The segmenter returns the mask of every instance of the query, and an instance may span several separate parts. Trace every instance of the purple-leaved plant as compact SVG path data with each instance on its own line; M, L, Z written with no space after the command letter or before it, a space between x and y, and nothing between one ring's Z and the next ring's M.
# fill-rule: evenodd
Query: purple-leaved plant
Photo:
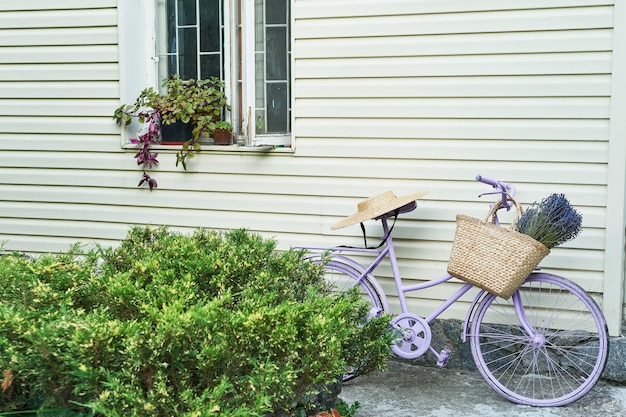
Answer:
M151 152L150 147L152 144L157 143L160 133L160 120L157 112L148 112L143 115L147 130L136 138L131 138L129 142L138 146L138 151L135 156L138 165L142 166L142 177L138 185L140 188L144 183L148 185L151 191L158 186L157 181L148 174L145 170L153 169L158 163L158 153Z

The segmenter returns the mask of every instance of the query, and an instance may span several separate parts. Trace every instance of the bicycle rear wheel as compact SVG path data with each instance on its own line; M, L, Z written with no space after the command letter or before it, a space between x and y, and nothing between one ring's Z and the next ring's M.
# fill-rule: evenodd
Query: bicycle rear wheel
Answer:
M506 300L488 293L478 305L471 328L470 340L472 353L478 369L489 385L497 392L512 402L534 406L562 406L579 399L593 388L603 371L608 355L608 332L603 314L593 299L578 285L564 278L549 274L532 273L514 296ZM522 325L520 316L525 316L530 328Z
M344 292L351 288L356 286L363 297L370 305L370 309L367 319L377 317L385 313L385 306L383 301L383 297L367 275L361 278L361 272L352 266L337 260L329 260L324 265L324 278L334 292ZM322 257L309 259L315 264L323 264Z
M308 259L315 264L320 264L324 263L324 275L326 281L330 286L333 291L344 292L356 286L364 299L369 305L369 311L366 320L381 316L386 313L384 299L376 285L372 283L367 275L361 278L362 273L354 267L343 262L335 260L329 260L325 264L321 256ZM359 365L354 363L342 377L342 381L345 382L355 378L358 374Z

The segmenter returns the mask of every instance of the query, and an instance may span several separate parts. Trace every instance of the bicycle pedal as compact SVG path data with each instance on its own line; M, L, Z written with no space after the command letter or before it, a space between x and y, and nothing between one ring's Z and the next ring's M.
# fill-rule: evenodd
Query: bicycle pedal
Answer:
M451 355L451 351L447 349L443 349L439 354L438 357L437 366L441 367L445 367L448 365Z

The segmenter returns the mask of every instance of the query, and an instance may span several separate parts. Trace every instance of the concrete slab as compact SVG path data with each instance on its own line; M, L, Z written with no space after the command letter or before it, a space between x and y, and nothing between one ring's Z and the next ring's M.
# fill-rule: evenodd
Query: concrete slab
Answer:
M356 417L451 417L474 416L487 417L496 416L537 417L626 417L626 387L613 385L604 380L600 381L591 392L579 400L565 407L549 408L538 408L514 404L501 397L490 388L477 371L418 366L395 360L391 360L388 371L357 378L344 384L340 398L349 403L360 402L360 408Z

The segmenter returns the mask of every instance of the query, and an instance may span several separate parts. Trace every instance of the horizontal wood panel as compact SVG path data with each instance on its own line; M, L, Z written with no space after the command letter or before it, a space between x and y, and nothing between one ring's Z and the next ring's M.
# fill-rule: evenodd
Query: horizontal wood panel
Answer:
M557 182L541 184L527 183L520 172L496 171L491 167L474 172L459 180L439 180L435 177L430 178L411 176L404 178L369 178L302 176L293 165L292 174L285 180L285 175L249 175L244 172L229 174L194 174L162 172L155 173L155 178L159 180L159 192L176 190L180 191L257 194L265 195L270 200L275 196L290 196L296 200L303 196L315 198L306 202L312 206L309 214L342 216L355 210L357 202L364 198L391 189L398 195L424 190L430 191L420 202L418 211L406 214L406 218L416 220L451 220L458 211L458 205L462 204L476 216L483 215L485 201L491 201L488 197L478 198L479 193L490 191L488 187L473 181L474 176L480 173L512 182L517 187L519 201L523 204L528 204L554 192L565 193L573 204L590 207L603 207L606 203L606 186L584 185L576 183L561 184ZM118 170L100 170L48 169L31 167L27 168L0 168L0 177L5 185L71 186L102 188L135 188L140 176L138 168L126 171ZM604 212L592 215L597 219L596 227L603 224ZM144 190L133 190L131 195L145 195ZM123 154L123 159L132 158L131 154ZM432 200L436 205L427 203Z
M611 29L598 30L553 31L537 32L518 32L514 33L441 35L385 37L372 38L306 39L297 41L294 50L295 58L343 58L457 55L472 55L512 53L536 53L594 51L604 51L611 50L613 38Z
M81 27L77 28L34 29L0 30L0 46L18 46L41 45L79 45L90 44L94 45L113 44L117 43L117 29L114 27Z
M379 139L345 138L298 138L298 152L304 155L314 155L320 157L339 157L368 158L373 154L380 158L399 159L413 158L417 159L442 160L513 161L548 162L608 163L608 142L562 141L511 141L489 140L449 140L395 139L383 138Z
M295 74L297 78L360 78L383 77L468 76L536 75L602 74L608 74L611 70L611 54L604 52L584 52L578 53L543 54L528 54L475 55L461 56L362 58L342 59L297 59L295 63Z
M62 98L80 99L88 98L92 99L103 98L108 98L117 99L119 96L119 82L115 81L31 81L29 82L0 82L0 97L7 99L23 99L32 98L39 99Z
M208 196L205 206L184 205L180 203L170 206L151 205L145 207L125 205L114 205L119 199L108 202L87 203L83 201L75 201L75 195L71 194L67 202L39 201L8 201L0 211L0 216L10 220L37 221L51 221L62 220L101 223L126 223L179 224L180 220L168 220L167 212L180 216L190 216L194 218L212 218L222 212L238 213L246 227L263 227L244 219L254 218L255 211L234 203L243 201L260 205L257 215L275 219L290 219L293 225L297 223L309 229L317 224L318 230L312 232L323 234L331 234L335 237L325 244L334 245L345 244L358 247L363 245L363 238L357 225L333 233L329 228L339 217L325 217L320 224L320 215L304 215L298 210L311 211L316 208L292 198L285 207L293 207L292 210L281 209L276 211L276 206L270 207L266 199L251 196L228 201L231 196L215 194ZM397 242L397 252L399 257L426 260L447 260L454 234L454 221L432 223L440 227L431 228L429 222L417 222L426 226L413 227L414 222L399 220L394 230ZM558 248L554 250L555 255L564 251L568 254L575 250L603 249L602 245L594 247L597 242L601 243L601 232L594 229L586 228L578 239L567 244L567 248ZM368 230L368 245L377 244L382 233L380 227L376 222L366 222ZM2 228L3 233L20 233L20 228L16 225ZM427 242L421 250L416 252L415 247L418 241ZM46 210L46 220L38 218L38 210ZM39 233L49 233L45 228L40 228ZM122 195L121 191L114 195ZM435 244L440 246L437 250Z
M81 63L88 62L92 63L109 62L118 62L119 53L116 45L89 45L87 46L55 46L33 47L0 47L0 64L48 63Z
M92 222L76 221L72 219L62 220L45 219L47 220L36 219L4 218L0 217L0 229L3 235L25 235L34 237L38 236L45 237L63 237L79 239L83 239L87 236L93 236L98 239L108 239L115 240L123 238L128 229L128 225L122 223L108 222Z
M474 98L384 98L360 98L354 99L336 98L331 101L322 99L298 100L297 117L330 118L363 118L372 119L387 115L394 118L415 118L496 119L500 118L509 119L608 119L610 115L610 98L604 98Z
M117 26L117 13L115 8L112 7L107 9L85 9L83 8L75 10L38 10L8 11L0 12L0 27L4 30L8 29L27 28L68 27L84 27L113 26Z
M0 116L63 116L67 117L78 116L112 116L115 108L119 106L119 100L115 99L65 99L61 100L57 99L0 99Z
M250 211L240 211L230 207L222 211L218 211L211 207L201 210L184 207L119 207L103 205L79 204L70 202L65 203L21 202L7 202L0 210L0 229L3 234L17 234L84 237L90 235L85 233L85 228L100 228L109 224L115 229L115 224L127 227L132 224L168 224L180 227L199 227L219 224L221 216L230 223L216 228L250 228L267 231L289 231L281 227L270 230L258 222L262 218L275 222L282 220L301 231L305 229L310 233L316 222L306 217L288 213L280 213L259 211L257 220ZM451 222L446 226L451 232L437 236L438 240L429 240L424 233L411 234L410 239L406 240L398 237L396 247L399 259L408 259L446 262L449 256L455 223ZM584 230L582 236L564 247L555 248L549 257L542 262L542 266L549 268L560 268L601 271L603 267L603 252L599 250L589 251L587 247L580 248L585 241L578 241L586 234ZM347 236L337 235L334 239L336 245L345 244L360 247L364 244L362 236ZM70 222L77 227L77 232L63 231L54 231L54 225L62 222ZM368 244L376 244L381 232L380 227L370 225ZM48 215L46 219L39 219L36 210L45 210ZM405 227L407 223L399 222L396 227L401 231L413 231ZM98 234L97 238L115 238L104 234Z
M119 67L117 63L75 63L71 64L57 63L50 63L46 64L12 64L0 65L0 79L4 81L117 81L119 80Z
M282 158L267 164L264 157L244 157L226 154L214 155L208 153L197 156L189 165L187 172L175 167L175 154L159 154L160 168L154 175L162 175L160 170L177 171L169 173L177 189L199 189L226 190L233 186L230 182L222 183L217 180L222 173L226 175L237 174L244 176L232 178L245 180L246 175L282 176L285 183L292 181L296 190L301 177L338 178L361 178L363 182L377 179L387 179L389 186L397 179L413 179L464 180L473 181L477 173L496 178L506 178L512 182L605 185L607 165L578 163L557 164L536 162L530 170L527 162L492 161L487 165L482 161L424 160L418 162L413 159L380 159L374 164L371 158L364 159L332 158ZM135 173L137 167L130 152L125 158L117 154L82 152L56 153L10 152L0 152L0 167L38 167L76 169L128 170ZM196 188L188 186L195 181L201 185ZM332 190L323 190L328 195L332 195ZM207 178L201 178L200 173L208 174Z
M294 30L295 39L324 38L380 37L387 36L475 33L534 31L609 28L613 28L613 7L601 7L544 9L458 13L426 14L377 15L340 17L324 19L301 19Z
M5 134L0 137L0 151L17 151L22 150L46 152L71 151L80 151L88 148L90 152L117 152L122 153L121 144L119 135L63 135L41 134ZM73 183L70 179L67 183Z
M145 204L155 209L179 210L182 216L187 210L239 212L243 217L258 213L291 215L300 214L310 215L321 212L318 198L312 197L294 198L290 196L272 196L249 193L214 193L208 192L178 193L174 191L144 193L138 205L132 202L137 200L137 190L131 188L125 189L109 189L100 194L95 190L87 188L67 191L65 201L58 196L59 189L49 189L38 187L38 198L34 198L8 187L0 186L4 190L9 191L9 195L2 197L3 203L0 209L0 217L30 219L41 219L41 212L46 213L46 219L106 222L118 223L123 222L138 223L145 222Z
M0 0L0 10L6 10L4 11L15 10L23 11L26 10L43 10L66 9L86 9L109 8L114 7L118 4L117 0L91 0L87 1L83 0L56 0L52 1L48 0L30 0L26 1L4 0Z
M607 141L609 137L608 129L609 125L607 120L556 120L476 119L397 119L390 115L388 119L383 118L375 119L338 119L302 118L296 114L295 131L300 137L319 137L336 138L342 135L354 138L380 138L465 139L550 140L566 140Z
M112 241L108 240L94 239L82 239L63 237L41 236L19 235L5 235L1 235L7 241L5 249L9 251L15 251L24 252L36 255L39 254L66 252L74 244L80 241L84 244L86 248L93 248L97 243L105 247L109 247L118 245L120 240L123 236L118 239Z
M293 230L299 230L308 233L319 233L319 226L313 222L303 222L301 217L286 215L258 214L253 216L249 213L232 211L218 212L166 208L168 209L154 208L148 210L137 207L131 207L115 212L104 213L96 206L82 206L44 204L24 208L26 215L33 212L34 208L50 212L50 218L44 221L39 221L24 216L23 224L34 222L40 224L39 231L34 233L42 236L49 235L44 227L45 223L53 224L57 222L73 221L62 214L64 213L76 213L76 224L83 224L83 231L79 230L70 236L77 238L103 238L101 234L90 233L87 229L94 221L83 221L79 219L91 216L101 218L105 220L101 225L109 224L114 228L121 224L121 229L127 228L133 225L166 225L175 228L183 228L194 229L200 227L204 227L217 230L224 230L244 228L254 231L274 233L287 233ZM1 214L7 211L0 207L0 223L11 223L14 218L6 218ZM0 238L4 240L7 233L3 233ZM15 228L8 226L11 230Z
M540 9L546 8L604 6L613 5L614 1L600 0L500 0L496 2L489 0L475 0L470 2L461 0L439 0L435 2L428 0L389 0L382 2L378 0L343 0L339 3L335 0L311 0L307 1L297 0L295 4L294 13L297 19L318 18L329 18L376 15L421 14L511 10Z
M36 117L38 116L28 117L0 116L0 133L15 133L58 134L62 133L73 134L119 134L120 129L111 118L103 115L103 117ZM41 155L45 158L45 153Z
M301 79L296 80L297 100L305 98L364 98L387 97L565 97L610 96L611 75L587 74L589 75L513 76L444 77L425 77L413 78L407 77L375 78Z

